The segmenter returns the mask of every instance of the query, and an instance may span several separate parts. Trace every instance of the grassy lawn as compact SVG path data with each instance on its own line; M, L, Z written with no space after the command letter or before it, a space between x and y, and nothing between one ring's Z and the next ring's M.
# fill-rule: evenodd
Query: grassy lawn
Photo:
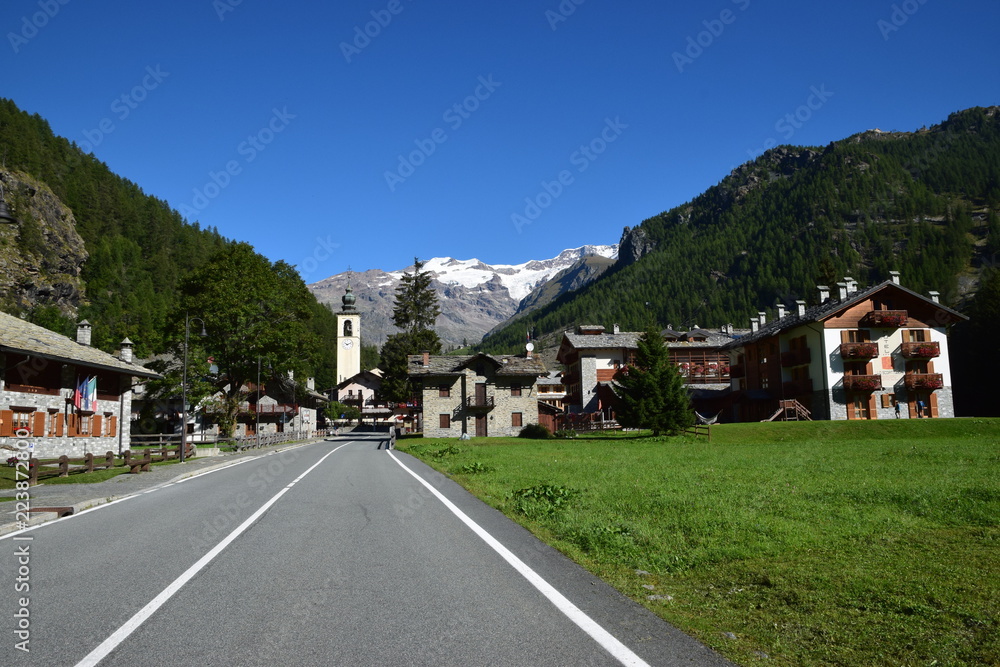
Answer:
M423 459L649 609L742 665L1000 665L1000 419L720 425L713 428L711 444L703 438L586 438L540 441L516 439L446 440L401 440L398 447Z

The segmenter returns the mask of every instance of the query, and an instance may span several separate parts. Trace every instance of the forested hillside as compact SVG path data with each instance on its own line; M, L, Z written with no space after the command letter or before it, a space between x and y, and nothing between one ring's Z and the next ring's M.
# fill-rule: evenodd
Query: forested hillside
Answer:
M983 266L995 265L1000 248L1000 107L957 112L941 125L913 132L865 132L822 148L779 147L736 169L720 183L686 204L652 217L624 233L618 263L598 280L490 335L480 346L488 351L509 351L519 348L527 326L539 337L561 331L579 323L620 324L627 329L640 331L651 318L662 325L714 327L731 322L744 327L758 311L772 309L776 301L816 300L816 284L834 285L849 274L864 285L886 280L891 269L901 271L903 285L922 293L937 289L945 302L960 308L974 295Z
M167 202L145 194L139 186L111 172L106 165L62 137L55 136L44 118L20 111L13 101L0 98L0 156L4 170L26 173L49 188L73 213L77 232L84 242L87 256L81 275L83 290L76 313L61 311L43 299L27 305L12 302L8 294L0 295L0 307L71 335L74 320L86 318L93 324L94 345L111 352L125 336L136 342L136 353L142 357L164 351L177 330L177 289L182 277L205 265L209 258L231 243L214 229L188 223ZM329 309L315 304L312 325L317 335L331 343L325 347L332 351L335 323ZM315 369L319 382L331 381L334 376L332 354L328 354L322 368ZM33 221L25 220L21 230L22 246L45 242L42 237L25 242L24 236L33 228ZM10 201L17 216L16 201Z

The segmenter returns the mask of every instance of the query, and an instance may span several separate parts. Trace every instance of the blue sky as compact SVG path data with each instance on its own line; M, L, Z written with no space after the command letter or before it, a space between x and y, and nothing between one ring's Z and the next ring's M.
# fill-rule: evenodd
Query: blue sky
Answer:
M115 171L199 222L254 245L263 255L296 264L308 283L348 269L403 269L415 257L475 257L489 263L516 263L553 256L566 247L617 242L623 229L690 199L772 144L822 145L866 129L913 130L967 107L1000 104L1000 4L993 0L940 0L808 2L725 0L692 3L592 0L473 2L450 0L363 0L268 2L261 0L175 0L169 3L139 3L132 0L6 0L1 7L0 95L49 120L54 131L89 149Z

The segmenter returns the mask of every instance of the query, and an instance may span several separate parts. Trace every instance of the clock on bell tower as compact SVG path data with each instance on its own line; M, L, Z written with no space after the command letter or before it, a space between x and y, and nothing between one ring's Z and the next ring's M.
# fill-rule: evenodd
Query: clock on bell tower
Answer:
M355 306L356 298L349 283L345 294L342 298L342 311L336 315L338 331L337 336L337 384L360 373L360 316Z

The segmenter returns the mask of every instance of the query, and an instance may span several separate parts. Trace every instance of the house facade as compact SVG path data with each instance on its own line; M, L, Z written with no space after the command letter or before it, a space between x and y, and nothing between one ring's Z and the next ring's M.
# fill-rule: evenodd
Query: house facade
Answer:
M601 326L588 325L564 334L556 359L566 367L564 378L566 394L564 401L566 409L572 413L602 413L610 420L614 396L611 385L616 374L624 366L634 363L640 332L622 332L616 324L610 333ZM689 331L677 331L669 327L661 333L671 359L695 398L706 405L715 405L721 394L728 392L730 387L730 367L729 354L722 348L733 340L733 329L729 325L715 332L695 327Z
M948 344L948 326L967 318L940 303L936 292L925 297L902 286L896 273L891 280L860 291L850 278L839 284L833 297L827 287L819 286L820 303L810 308L801 300L789 314L780 306L777 320L767 323L762 312L752 324L752 332L729 344L735 421L758 421L771 418L782 401L796 401L808 411L812 419L834 420L954 417L954 407Z
M529 356L498 356L483 354L468 356L441 356L425 354L408 356L408 376L420 388L423 416L423 432L426 437L458 437L465 435L478 437L517 436L525 425L538 424L538 401L537 380L546 374L544 366L539 359Z
M159 378L158 374L135 363L132 357L132 342L125 338L117 357L91 347L91 326L87 321L80 322L75 340L0 312L0 445L9 452L26 441L34 457L47 458L62 456L81 457L88 453L121 452L130 448L129 426L133 386L136 380Z

